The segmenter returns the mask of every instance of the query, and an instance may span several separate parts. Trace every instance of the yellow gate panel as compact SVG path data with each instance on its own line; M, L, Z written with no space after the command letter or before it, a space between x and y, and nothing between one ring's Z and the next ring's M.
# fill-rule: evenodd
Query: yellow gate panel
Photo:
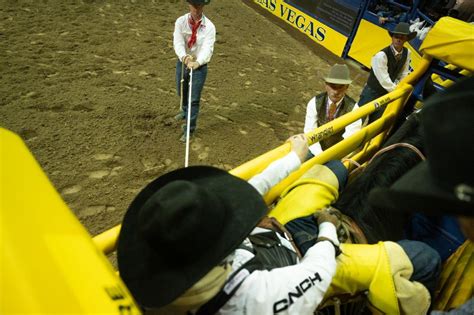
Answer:
M0 127L0 314L100 314L140 314L131 296L104 255L96 248L88 233L65 204L24 144L18 136Z
M434 25L421 45L420 50L422 53L430 55L436 58L470 71L474 72L474 25L460 20L449 17L443 17Z

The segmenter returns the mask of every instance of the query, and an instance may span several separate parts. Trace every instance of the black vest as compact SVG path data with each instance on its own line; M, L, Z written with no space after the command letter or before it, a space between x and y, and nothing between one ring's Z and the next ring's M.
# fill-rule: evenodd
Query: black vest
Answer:
M256 234L248 237L254 248L240 247L250 251L255 254L254 258L248 261L229 278L221 291L205 304L201 306L195 315L208 315L217 313L220 308L231 298L249 274L256 270L270 270L278 268L297 264L297 256L295 252L282 245L280 240L274 231L262 233ZM228 286L229 283L232 287Z
M316 96L316 100L317 122L318 126L322 126L330 121L327 116L327 93L323 93ZM337 109L335 117L339 117L347 113L352 111L355 105L355 101L346 94L343 100ZM344 129L339 132L319 142L323 151L344 139L342 136L346 130Z
M389 77L393 82L398 77L404 66L407 59L408 53L408 49L403 46L402 55L399 61L397 61L390 46L389 46L380 51L385 53L388 59L388 63L387 64ZM367 81L367 85L374 91L378 94L378 98L379 97L387 93L388 93L381 85L377 79L372 69L371 69L369 77Z

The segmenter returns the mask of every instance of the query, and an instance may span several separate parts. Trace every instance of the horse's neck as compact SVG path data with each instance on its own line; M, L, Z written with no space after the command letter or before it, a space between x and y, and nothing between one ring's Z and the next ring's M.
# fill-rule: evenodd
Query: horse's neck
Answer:
M406 148L398 148L384 153L376 158L344 189L334 207L339 209L345 214L351 217L359 226L364 233L369 243L373 243L379 240L398 240L403 234L403 230L404 218L395 213L373 208L368 202L368 195L371 190L376 187L389 187L403 174L417 164L420 160L419 156L412 151ZM422 146L420 130L418 121L416 117L412 117L403 124L387 142L386 146L390 145L397 142L407 142L420 148Z

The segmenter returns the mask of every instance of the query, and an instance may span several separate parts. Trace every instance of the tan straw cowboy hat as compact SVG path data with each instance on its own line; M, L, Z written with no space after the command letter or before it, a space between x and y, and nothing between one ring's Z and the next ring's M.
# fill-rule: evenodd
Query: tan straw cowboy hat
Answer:
M352 80L351 81L349 69L346 64L335 64L335 65L331 67L330 71L327 77L324 78L325 82L328 83L345 85L346 84L351 84Z

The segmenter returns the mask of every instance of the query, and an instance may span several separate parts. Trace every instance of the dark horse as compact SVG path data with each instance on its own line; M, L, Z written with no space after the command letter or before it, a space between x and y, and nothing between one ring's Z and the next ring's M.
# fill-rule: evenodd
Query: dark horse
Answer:
M371 206L368 202L368 194L374 187L389 187L404 174L423 160L416 151L402 146L398 146L390 150L376 156L361 173L356 176L346 187L340 195L334 206L346 215L352 218L364 234L369 244L381 241L398 241L406 238L425 242L439 253L444 262L465 240L456 219L451 216L431 217L418 213L409 215L402 212L395 212ZM415 147L423 153L424 146L418 114L411 114L401 125L386 142L383 147L384 148L400 143L407 143Z
M404 227L407 222L408 217L399 213L395 213L372 207L368 202L368 195L371 189L375 187L389 187L405 173L421 161L420 156L414 151L406 147L397 147L375 157L365 168L362 172L355 177L343 190L334 206L347 216L351 217L364 233L368 243L375 243L380 240L389 240L396 241L404 238ZM423 144L419 119L417 114L411 114L389 138L382 147L387 147L393 144L400 143L409 143L423 152Z

